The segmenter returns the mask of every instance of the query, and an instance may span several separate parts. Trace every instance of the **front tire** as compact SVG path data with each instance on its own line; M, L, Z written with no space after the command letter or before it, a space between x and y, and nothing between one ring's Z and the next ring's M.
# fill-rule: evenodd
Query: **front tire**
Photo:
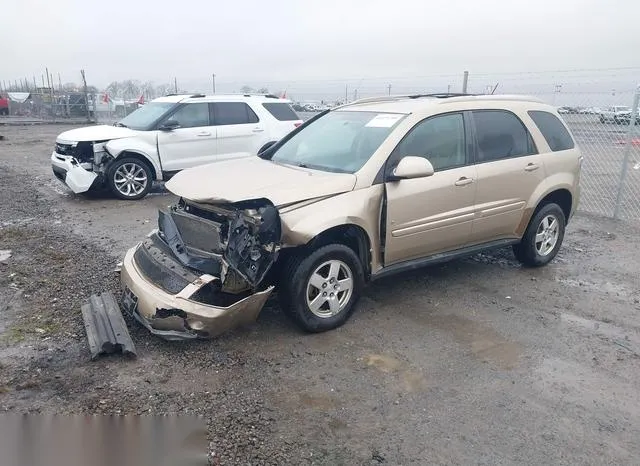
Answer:
M538 210L532 218L520 243L514 245L513 250L516 257L523 264L530 267L539 267L548 264L557 254L561 246L564 237L566 222L565 216L563 210L556 203L548 203Z
M108 174L108 185L114 195L121 199L128 200L137 200L146 196L151 189L153 181L153 177L152 172L148 164L134 157L125 157L116 160L110 168Z
M283 311L300 327L307 332L322 332L336 328L344 324L352 314L364 286L364 273L361 261L352 249L340 244L331 244L319 248L308 255L299 254L290 258L284 268L278 295Z

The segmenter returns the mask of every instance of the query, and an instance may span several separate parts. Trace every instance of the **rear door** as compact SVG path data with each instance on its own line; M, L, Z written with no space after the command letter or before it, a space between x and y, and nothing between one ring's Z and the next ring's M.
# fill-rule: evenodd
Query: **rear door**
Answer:
M503 110L478 110L471 112L474 127L477 176L476 209L472 232L472 243L477 244L497 240L517 237L516 231L523 217L525 207L537 187L545 178L545 169L542 158L538 153L531 136L520 118L511 112Z
M212 106L213 121L216 126L218 138L218 161L232 158L253 156L257 155L260 148L269 141L265 127L256 114L246 102L214 102Z
M197 102L184 104L164 121L173 120L178 121L179 127L171 131L158 131L158 147L163 171L176 171L199 165L210 163L216 161L217 150L216 127L212 126L208 103Z

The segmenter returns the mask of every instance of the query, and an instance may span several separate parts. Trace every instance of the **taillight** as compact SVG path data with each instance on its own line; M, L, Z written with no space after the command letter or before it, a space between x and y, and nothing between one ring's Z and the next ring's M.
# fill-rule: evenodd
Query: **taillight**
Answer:
M300 122L296 122L295 124L294 122L294 127L296 127L296 128L300 126L302 123Z

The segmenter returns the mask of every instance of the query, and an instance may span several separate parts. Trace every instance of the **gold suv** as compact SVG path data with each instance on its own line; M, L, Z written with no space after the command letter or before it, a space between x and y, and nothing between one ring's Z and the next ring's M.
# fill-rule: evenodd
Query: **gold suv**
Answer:
M168 339L211 337L237 325L255 320L272 291L276 290L282 307L304 330L316 332L341 326L352 313L367 281L497 247L512 246L517 259L527 266L543 266L553 259L561 246L566 225L578 205L582 157L569 131L554 108L535 99L518 96L479 96L440 94L364 99L320 114L256 156L218 162L180 172L165 185L180 198L179 203L159 213L158 229L126 254L121 274L124 291L123 306L153 333Z

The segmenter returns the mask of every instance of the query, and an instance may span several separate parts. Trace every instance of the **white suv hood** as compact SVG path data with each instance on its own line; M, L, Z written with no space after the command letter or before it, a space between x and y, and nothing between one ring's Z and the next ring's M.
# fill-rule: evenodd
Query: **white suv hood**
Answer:
M255 156L251 157L224 161L181 171L166 183L166 188L173 193L188 200L200 203L222 203L265 198L269 200L276 206L280 206L310 199L342 193L353 190L356 182L356 176L352 174L334 173L312 170L279 164Z
M124 138L137 135L138 131L127 128L108 125L99 125L95 126L89 126L71 130L61 133L57 138L57 142L69 142L92 141L103 141Z

